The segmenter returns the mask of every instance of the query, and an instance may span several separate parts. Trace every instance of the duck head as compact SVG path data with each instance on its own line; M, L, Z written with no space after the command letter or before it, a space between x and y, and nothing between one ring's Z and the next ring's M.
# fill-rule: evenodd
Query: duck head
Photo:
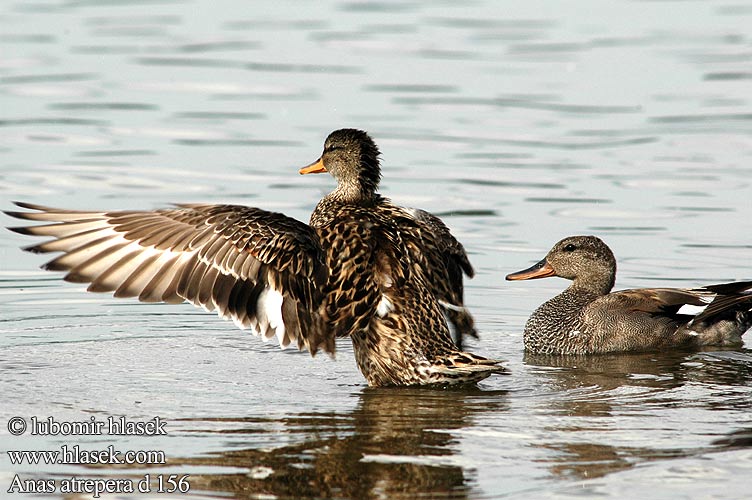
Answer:
M366 132L355 129L342 129L332 132L325 141L323 153L317 161L301 169L298 173L303 174L328 172L337 180L338 188L334 192L344 198L370 198L375 194L381 177L379 160L380 152L375 143Z
M563 239L554 245L544 259L527 269L510 274L506 276L506 280L525 280L556 276L571 280L575 286L591 289L600 293L608 293L614 285L616 270L616 260L610 248L600 239L594 236L572 236Z

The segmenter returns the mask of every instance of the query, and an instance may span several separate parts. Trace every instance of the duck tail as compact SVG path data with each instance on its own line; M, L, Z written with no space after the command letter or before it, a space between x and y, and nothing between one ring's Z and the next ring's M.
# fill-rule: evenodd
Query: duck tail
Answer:
M453 385L454 384L470 384L478 382L488 377L493 374L508 374L508 370L500 365L501 361L482 357L466 352L461 351L443 357L432 364L430 371L429 380L433 383Z
M742 335L752 327L752 281L746 281L707 286L703 289L716 294L704 310L688 323L687 328L691 333L698 336L698 344L703 345L735 346L742 344Z

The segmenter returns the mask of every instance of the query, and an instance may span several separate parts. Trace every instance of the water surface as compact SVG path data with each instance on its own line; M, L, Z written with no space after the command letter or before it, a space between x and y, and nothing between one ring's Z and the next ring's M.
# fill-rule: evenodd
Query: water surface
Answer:
M690 286L752 278L750 220L752 141L750 6L735 0L652 2L618 0L565 2L398 2L62 1L8 2L0 6L0 152L0 209L18 200L78 209L156 208L172 202L242 203L284 212L303 221L333 182L328 176L297 176L297 169L319 157L324 136L339 127L368 129L383 150L383 192L399 203L439 213L467 248L478 275L465 288L481 337L469 350L507 360L511 375L487 379L476 390L368 389L355 365L349 343L339 343L336 360L281 350L189 306L146 305L89 293L37 268L44 259L19 251L30 239L0 231L0 484L6 492L16 474L25 479L116 478L190 473L190 498L566 498L586 496L621 498L743 498L752 472L752 340L737 350L566 359L524 356L521 331L528 313L566 285L560 279L507 284L502 277L539 259L554 242L567 234L598 234L612 246L620 262L617 287ZM6 427L11 416L77 421L123 415L133 420L166 419L167 437L11 436ZM64 445L100 450L112 443L122 449L165 451L166 466L11 465L7 450L55 450Z

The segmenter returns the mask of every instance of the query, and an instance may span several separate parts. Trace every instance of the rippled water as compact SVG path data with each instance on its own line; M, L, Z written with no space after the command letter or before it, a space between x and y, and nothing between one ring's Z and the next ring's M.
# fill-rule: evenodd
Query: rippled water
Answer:
M490 498L744 498L752 471L752 336L741 350L562 359L524 356L521 331L531 310L565 286L561 280L506 284L502 277L541 258L550 245L567 234L595 233L612 245L621 265L616 287L691 286L751 277L752 81L750 39L752 7L743 1L439 2L305 2L10 0L0 6L0 208L8 209L15 199L70 208L155 208L170 202L234 202L281 211L303 220L334 182L328 176L299 177L296 169L317 158L329 131L350 125L371 131L384 152L383 192L401 204L418 206L442 215L469 251L478 274L465 290L482 337L470 350L506 360L512 375L488 379L475 390L368 390L352 359L352 347L342 341L336 361L278 349L188 306L144 305L89 293L37 268L43 259L18 251L29 239L0 231L0 497L14 479L137 478L147 474L190 474L191 497ZM141 422L159 416L167 422L167 437L11 436L5 426L12 415L74 421L122 415ZM137 468L10 464L7 450L51 450L74 445L92 449L164 450L168 465Z

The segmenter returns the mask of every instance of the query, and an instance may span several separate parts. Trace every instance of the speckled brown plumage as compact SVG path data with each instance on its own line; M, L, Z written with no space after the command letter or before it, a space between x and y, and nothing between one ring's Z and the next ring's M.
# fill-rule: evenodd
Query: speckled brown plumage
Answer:
M464 250L439 219L425 212L400 208L375 193L380 179L379 150L366 132L344 128L329 135L320 159L300 173L329 171L337 181L337 188L318 203L308 225L279 213L237 205L185 205L154 211L93 212L62 210L24 203L17 204L33 212L6 212L13 217L50 223L11 229L22 234L52 237L50 241L26 248L33 252L63 252L44 266L47 270L66 271L65 280L89 284L88 291L113 292L116 297L138 297L140 301L177 303L186 300L267 338L276 336L281 346L295 345L314 354L320 349L333 354L335 337L352 337L357 363L370 385L446 384L477 381L504 370L494 361L460 351L452 342L442 308L463 333L473 333L472 319L462 305L462 272L473 275Z
M507 276L508 281L557 276L572 280L572 284L562 293L541 305L527 321L524 333L525 348L528 352L546 354L579 354L651 351L669 348L696 348L706 345L741 345L741 337L752 325L752 281L729 283L690 289L662 288L625 290L611 293L615 281L616 261L609 247L599 238L592 236L573 236L561 240L549 252L545 258L530 268Z

